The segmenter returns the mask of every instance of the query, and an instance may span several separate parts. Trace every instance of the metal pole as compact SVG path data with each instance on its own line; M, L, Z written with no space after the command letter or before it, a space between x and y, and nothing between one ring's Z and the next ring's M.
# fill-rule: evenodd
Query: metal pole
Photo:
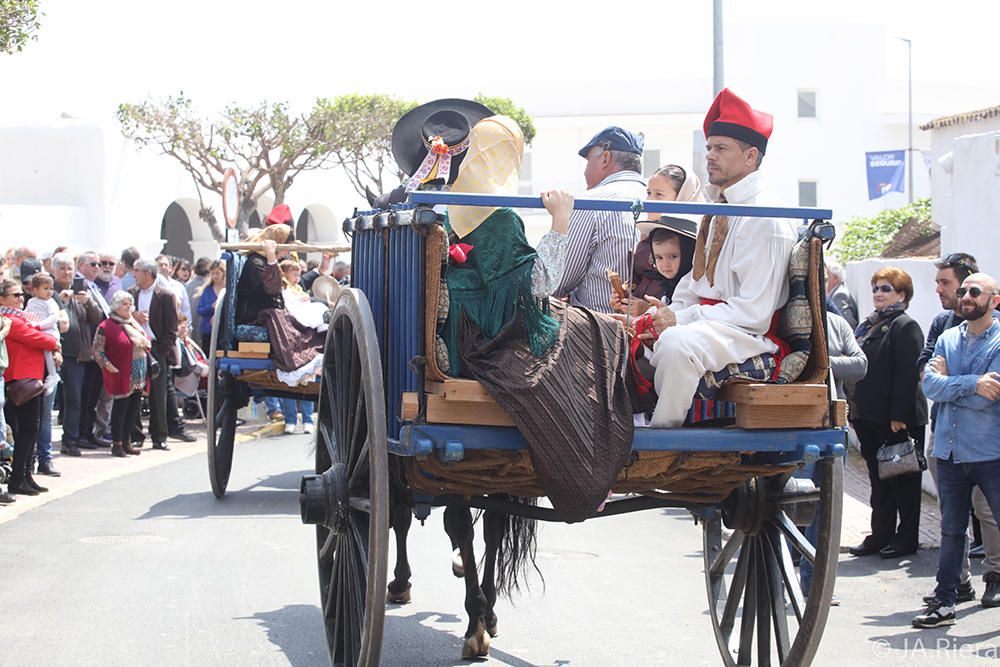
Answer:
M914 199L914 171L913 138L913 114L912 91L912 43L910 39L906 38L899 38L903 41L907 43L908 49L908 147L907 151L908 157L908 202L912 203Z
M724 87L724 59L723 36L723 0L713 0L713 96L717 95Z

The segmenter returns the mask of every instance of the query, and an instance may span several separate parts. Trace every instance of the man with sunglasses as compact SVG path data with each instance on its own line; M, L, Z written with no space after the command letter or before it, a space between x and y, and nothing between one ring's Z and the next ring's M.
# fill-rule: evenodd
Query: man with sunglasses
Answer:
M942 333L962 323L964 319L956 292L965 279L979 270L976 258L968 253L957 252L947 255L935 264L937 271L935 280L937 293L944 311L937 315L930 326L924 347L917 359L918 371L923 373L925 365L932 358L936 344ZM973 492L972 501L975 515L980 522L983 544L984 558L983 565L985 588L981 601L984 607L1000 606L1000 530L981 490L977 487ZM976 593L971 581L969 557L967 551L963 557L961 581L958 592L958 602L974 601ZM931 432L927 442L926 453L929 469L937 485L937 460L934 455L935 437L935 423L939 406L934 403L931 408ZM928 602L935 596L931 594L924 597L924 603ZM993 310L993 317L1000 315Z
M1000 325L991 312L1000 304L1000 290L995 279L983 273L974 273L966 278L956 291L959 312L964 321L941 334L924 374L923 387L926 395L938 405L934 456L937 460L937 479L941 512L941 538L936 589L924 612L913 619L914 628L931 628L955 624L955 606L960 591L962 562L967 546L967 530L971 513L973 487L979 487L994 515L1000 510L1000 440L996 436L1000 426Z
M115 293L123 290L122 280L118 278L115 272L117 261L113 255L106 253L101 253L99 257L100 264L97 275L94 279L94 282L98 287L107 302L110 303Z

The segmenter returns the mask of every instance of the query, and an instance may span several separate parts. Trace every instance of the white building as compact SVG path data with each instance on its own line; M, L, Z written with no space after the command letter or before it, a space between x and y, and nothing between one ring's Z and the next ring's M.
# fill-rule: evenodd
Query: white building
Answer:
M941 241L942 253L967 252L976 256L981 268L992 275L1000 277L1000 235L996 232L1000 219L1000 105L988 108L937 118L921 126L931 136L932 176L932 208L934 220L942 227Z

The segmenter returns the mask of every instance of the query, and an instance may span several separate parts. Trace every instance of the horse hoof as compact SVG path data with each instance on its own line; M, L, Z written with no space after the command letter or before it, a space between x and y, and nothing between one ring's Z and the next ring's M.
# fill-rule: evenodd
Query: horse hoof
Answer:
M465 640L462 651L462 659L475 659L488 656L489 652L490 639L483 631L482 626L480 626L475 634Z
M494 624L486 629L486 630L490 637L494 638L498 636L498 623L494 623Z
M386 601L389 604L399 604L403 605L411 603L411 593L409 585L405 590L399 593L395 593L391 590L387 590Z
M464 566L459 549L454 549L452 556L452 572L456 578L464 578Z

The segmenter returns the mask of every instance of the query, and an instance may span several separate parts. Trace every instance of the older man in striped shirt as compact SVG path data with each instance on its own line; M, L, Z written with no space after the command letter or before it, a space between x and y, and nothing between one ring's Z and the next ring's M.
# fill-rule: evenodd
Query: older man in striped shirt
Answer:
M601 312L612 313L610 305L611 285L606 273L610 270L617 272L625 280L629 275L629 255L634 245L634 222L631 213L575 210L571 217L567 241L565 266L561 282L554 295L569 298L571 303ZM586 160L584 175L588 189L586 198L603 199L644 200L646 193L646 184L640 175L643 138L619 127L611 126L596 134L578 153Z

